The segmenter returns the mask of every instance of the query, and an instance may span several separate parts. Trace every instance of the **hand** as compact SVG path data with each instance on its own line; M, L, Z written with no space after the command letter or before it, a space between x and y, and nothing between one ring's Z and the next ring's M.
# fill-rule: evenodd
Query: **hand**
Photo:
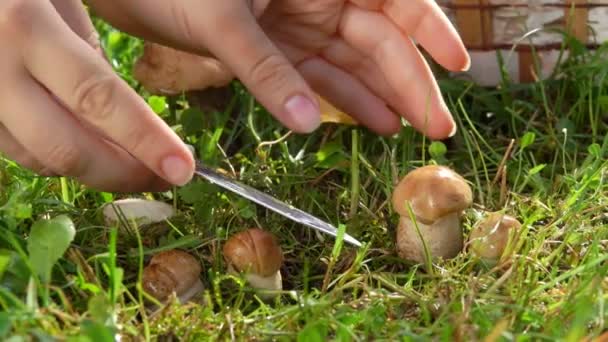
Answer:
M155 0L145 1L119 0L88 0L96 12L117 27L148 40L198 54L205 54L208 50L231 69L265 107L281 122L296 132L310 132L319 126L318 106L313 90L379 134L393 134L400 129L399 112L416 128L433 139L444 138L455 132L455 126L428 65L411 39L417 41L445 68L456 71L467 69L471 60L456 32L434 0L249 0L180 0Z
M0 150L19 163L41 174L71 176L92 187L108 191L163 190L174 184L185 184L193 175L194 161L192 155L176 134L162 121L132 89L115 74L102 55L94 28L80 0L2 0L0 4L0 70L4 80L0 87Z

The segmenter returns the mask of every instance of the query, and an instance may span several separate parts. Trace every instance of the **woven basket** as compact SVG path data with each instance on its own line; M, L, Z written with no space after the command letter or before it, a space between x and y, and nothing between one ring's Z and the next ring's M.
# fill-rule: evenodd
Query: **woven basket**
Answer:
M471 55L472 61L471 69L467 74L476 82L483 85L497 85L501 79L496 53L502 53L508 74L515 82L529 82L544 78L553 72L562 48L565 33L572 36L586 44L591 49L608 40L608 0L593 1L589 0L518 0L514 1L496 0L436 0L448 16L459 32ZM534 56L540 61L540 69L534 68Z

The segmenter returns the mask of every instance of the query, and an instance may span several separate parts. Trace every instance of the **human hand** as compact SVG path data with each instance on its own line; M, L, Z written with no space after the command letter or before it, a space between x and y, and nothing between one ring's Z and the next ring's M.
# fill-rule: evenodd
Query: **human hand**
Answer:
M5 80L0 86L0 150L20 164L44 175L60 175L73 177L85 184L98 189L110 191L164 190L172 184L182 184L191 179L194 167L193 157L181 140L112 69L102 56L95 30L80 0L5 0L0 2L0 72Z
M400 129L399 116L392 111L400 113L417 129L433 139L445 138L455 131L455 126L428 65L411 39L419 43L432 57L449 70L458 71L468 68L470 59L456 32L434 0L278 0L174 1L88 0L96 12L118 28L147 40L199 54L210 52L228 67L278 120L296 132L310 132L319 126L318 105L313 90L376 132L383 134L393 134Z

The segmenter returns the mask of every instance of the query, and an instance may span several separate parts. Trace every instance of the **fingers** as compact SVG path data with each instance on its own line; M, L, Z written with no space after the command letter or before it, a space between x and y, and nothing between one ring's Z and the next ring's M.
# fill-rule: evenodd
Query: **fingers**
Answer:
M153 41L194 53L209 51L232 71L266 109L284 125L296 132L305 133L314 131L320 124L319 106L316 96L296 69L266 35L260 27L246 2L241 0L214 1L211 6L209 1L158 1L150 1L146 6L137 6L137 2L124 3L126 13L137 18L142 27L150 28L148 32L143 33L143 37L153 37ZM89 2L107 17L117 18L106 1L93 0ZM138 28L131 24L125 23L125 29L138 33Z
M335 67L321 59L316 58L305 61L298 66L298 69L315 90L322 96L327 99L338 108L352 116L358 121L368 127L373 131L379 134L385 135L389 135L397 133L400 127L400 121L397 116L388 109L384 101L372 93L356 79L347 73Z
M449 70L456 71L463 71L469 69L470 63L470 57L458 33L445 14L438 5L435 0L398 0L394 1L386 1L382 11L403 31L402 32L411 36L440 64Z
M367 86L369 90L385 101L388 105L401 112L405 112L406 108L402 108L402 103L397 93L388 83L385 76L380 68L373 60L347 44L342 40L336 39L322 52L322 56L331 63L338 66L343 70L347 70L360 81Z
M168 187L155 174L123 150L103 141L99 137L80 125L78 121L63 108L41 87L26 74L7 87L3 87L0 105L0 119L7 128L8 132L0 131L0 145L7 154L21 164L43 174L54 174L73 177L94 188L110 191L135 191L143 189L156 189Z
M444 102L434 77L428 65L414 44L409 40L405 39L396 27L386 20L381 13L366 11L354 6L347 6L340 24L340 31L346 43L358 50L367 54L380 68L391 88L396 90L400 95L396 108L400 110L411 125L432 139L443 139L455 133L456 126L447 107Z
M222 4L218 14L208 18L207 27L197 27L196 22L203 22L192 16L191 22L195 31L210 33L204 37L210 50L224 63L229 67L259 101L265 107L282 123L296 132L307 133L314 131L320 124L319 106L315 95L302 77L295 68L270 40L258 25L256 21L247 8L238 1L227 1ZM222 31L221 35L215 34Z
M249 5L250 3L251 10L255 17L258 18L262 15L270 3L270 0L249 0Z
M52 5L45 2L28 2L30 7L26 9L31 17L38 18L31 21L28 27L28 34L18 41L20 49L28 52L23 54L25 66L34 78L57 97L77 119L94 128L106 138L112 141L167 181L177 185L183 185L191 179L194 169L194 161L192 155L177 136L124 81L120 79L100 56L64 24L57 13L44 7ZM90 169L94 162L90 159L76 162L73 168L82 178L97 177L98 169ZM63 123L75 130L80 128L64 119ZM109 173L105 181L113 181L111 175L118 177L116 173ZM68 150L69 156L78 155L77 151ZM71 130L62 130L64 134L70 135ZM102 185L97 178L89 180ZM70 140L75 144L83 144L78 140ZM45 106L39 106L38 112ZM66 151L54 151L61 154ZM115 162L108 165L116 166Z
M458 33L445 14L435 0L350 0L350 2L361 8L368 10L381 11L393 21L401 30L405 36L410 36L430 53L433 58L446 69L454 71L466 71L470 65L470 57Z
M101 49L97 33L91 21L89 16L84 7L81 0L50 0L58 13L73 31L95 49Z
M27 168L36 173L45 176L50 176L53 172L47 169L22 146L3 125L0 125L0 151L9 158L23 167Z

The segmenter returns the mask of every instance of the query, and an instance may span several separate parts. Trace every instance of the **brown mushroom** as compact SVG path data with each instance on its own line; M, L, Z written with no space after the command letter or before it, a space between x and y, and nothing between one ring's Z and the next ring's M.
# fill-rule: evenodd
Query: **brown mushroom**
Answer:
M396 237L398 255L405 259L422 263L426 260L424 246L425 244L432 257L439 257L447 259L455 257L463 248L463 239L461 223L462 212L472 204L472 191L465 179L450 168L443 166L430 165L416 169L405 176L399 183L395 189L392 198L392 203L395 210L401 216ZM411 208L416 224L415 226L409 214L408 204Z
M283 255L282 250L274 235L261 229L256 228L252 228L234 235L227 241L223 248L223 253L230 274L237 275L242 272L245 278L252 287L259 290L260 294L267 298L273 295L268 296L266 292L270 292L282 290L282 278L280 270L283 260Z
M515 218L501 212L494 212L488 214L485 218L478 222L472 230L469 237L469 242L471 251L485 262L491 265L496 264L503 256L508 245L513 242L517 231L521 228L521 223Z
M153 256L143 273L143 287L144 291L160 301L164 301L168 299L171 294L175 293L181 302L187 302L203 290L203 285L199 277L202 271L202 267L195 257L190 254L183 251L174 249L162 252Z
M203 89L210 87L221 87L230 83L234 77L223 63L213 57L193 54L150 42L145 42L142 55L135 63L133 69L133 76L145 89L154 94L173 95L192 90Z
M133 74L134 78L148 91L154 94L167 95L175 95L183 92L200 91L210 88L220 88L226 86L233 80L234 76L224 64L210 55L200 55L178 50L151 42L145 42L142 56L134 63ZM351 125L358 125L358 122L349 115L341 111L322 97L317 95L320 105L321 123L333 123Z

